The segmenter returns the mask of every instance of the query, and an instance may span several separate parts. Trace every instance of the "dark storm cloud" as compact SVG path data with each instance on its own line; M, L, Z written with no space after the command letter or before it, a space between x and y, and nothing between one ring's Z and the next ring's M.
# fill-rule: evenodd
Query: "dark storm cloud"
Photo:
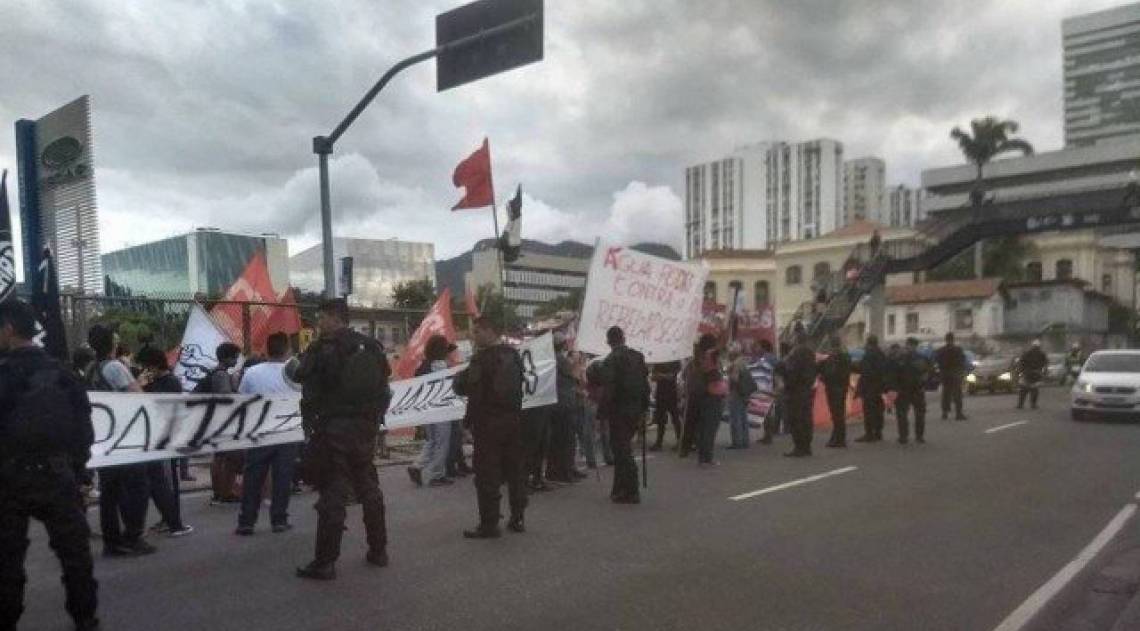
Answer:
M957 161L948 128L990 112L1020 120L1025 135L1045 150L1060 145L1060 18L1114 4L1106 0L968 2L681 0L547 0L545 62L438 95L431 63L399 76L338 145L332 173L338 232L359 236L397 236L434 241L445 256L490 233L486 213L448 214L458 194L450 185L451 168L487 135L491 138L499 197L521 180L532 199L527 236L592 238L599 230L613 230L619 238L679 239L679 203L685 165L725 154L738 144L767 139L801 140L828 135L844 142L848 157L871 153L887 159L890 180L916 183L920 169ZM80 94L90 93L95 109L97 174L106 248L204 224L249 231L275 231L309 243L316 232L316 177L309 139L330 129L390 63L432 44L433 15L456 4L452 1L224 2L137 2L111 3L23 0L0 5L0 121L37 116ZM14 166L11 134L0 137L0 165Z

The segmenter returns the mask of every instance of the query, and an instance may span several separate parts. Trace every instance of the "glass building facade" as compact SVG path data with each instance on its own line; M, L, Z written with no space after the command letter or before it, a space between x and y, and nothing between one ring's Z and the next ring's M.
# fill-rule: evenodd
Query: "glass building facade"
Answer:
M136 246L102 255L107 295L161 296L165 295L190 296L201 292L210 297L220 297L241 275L255 253L264 250L274 289L280 293L289 287L287 241L275 236L250 236L210 230L200 230L193 233Z
M334 257L337 262L336 269L338 288L340 280L340 258L353 257L353 292L349 299L349 305L370 308L382 308L392 306L392 292L396 285L402 282L427 279L434 285L436 281L433 244L396 240L378 240L343 238L334 238ZM323 249L320 244L298 253L290 259L290 276L294 285L302 290L319 293L324 289L323 263Z
M1140 4L1130 4L1103 11L1065 19L1062 25L1064 69L1064 125L1066 146L1088 146L1140 133Z

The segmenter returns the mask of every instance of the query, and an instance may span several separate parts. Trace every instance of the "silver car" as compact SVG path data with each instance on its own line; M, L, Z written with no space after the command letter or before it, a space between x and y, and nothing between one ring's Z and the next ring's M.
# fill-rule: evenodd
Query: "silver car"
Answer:
M1092 418L1123 418L1140 414L1140 350L1095 351L1086 361L1071 391L1071 415L1074 420L1084 420Z

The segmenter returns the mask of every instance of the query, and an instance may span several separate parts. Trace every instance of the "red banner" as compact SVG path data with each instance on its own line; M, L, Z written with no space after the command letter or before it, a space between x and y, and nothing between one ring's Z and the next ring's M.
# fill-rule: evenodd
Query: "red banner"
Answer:
M267 337L272 333L281 331L292 335L300 330L300 322L295 307L275 307L279 302L271 281L264 253L258 250L253 256L240 277L229 288L223 298L228 304L220 304L211 309L211 316L231 341L244 348L243 323L243 305L234 303L264 303L249 305L250 323L250 348L255 352L263 354ZM289 302L293 302L292 294L290 289L284 296Z
M394 367L393 372L397 379L405 379L413 377L416 370L423 361L426 343L434 335L442 335L450 342L454 343L457 338L452 317L450 288L445 288L420 325L410 338L404 351Z

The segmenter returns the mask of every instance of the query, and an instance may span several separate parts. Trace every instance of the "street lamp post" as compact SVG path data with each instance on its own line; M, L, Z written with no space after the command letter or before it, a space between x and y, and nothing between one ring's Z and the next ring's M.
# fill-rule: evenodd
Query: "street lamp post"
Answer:
M542 27L542 0L481 0L449 13L437 17L437 47L409 57L392 66L366 94L330 134L313 138L313 151L318 157L320 187L324 285L325 296L331 298L337 295L333 246L332 215L328 161L337 141L395 75L408 67L433 58L453 55L461 51L496 46L494 52L489 53L485 61L470 64L462 70L464 76L439 89L444 89L543 58L540 31L536 50L530 41L520 42L504 40L523 30ZM474 21L477 30L471 34L440 43L440 24L455 27L455 18ZM513 15L517 16L487 28L478 27L490 16L492 20L501 15Z

